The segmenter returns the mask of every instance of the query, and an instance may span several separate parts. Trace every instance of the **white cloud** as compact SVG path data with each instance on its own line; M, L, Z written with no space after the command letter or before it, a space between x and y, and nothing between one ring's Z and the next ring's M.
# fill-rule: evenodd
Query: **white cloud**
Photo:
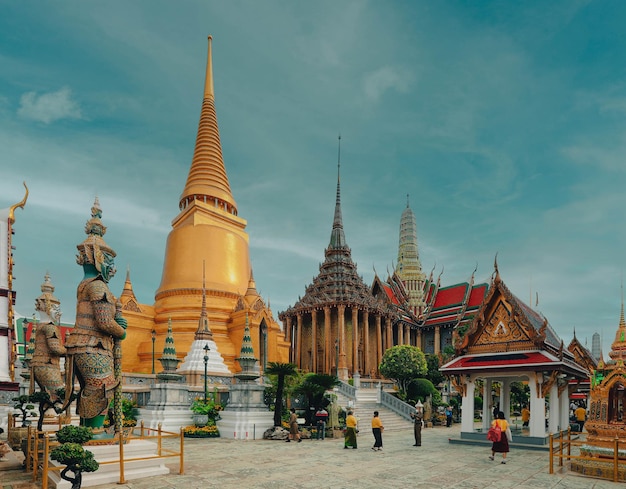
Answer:
M364 91L369 100L377 101L387 90L393 89L402 93L407 92L410 82L410 76L402 71L392 67L386 66L366 75L363 85Z
M40 95L35 92L28 92L22 95L18 112L19 116L48 124L57 120L66 118L73 119L83 119L80 107L77 102L71 99L72 93L67 86L55 92L45 93Z

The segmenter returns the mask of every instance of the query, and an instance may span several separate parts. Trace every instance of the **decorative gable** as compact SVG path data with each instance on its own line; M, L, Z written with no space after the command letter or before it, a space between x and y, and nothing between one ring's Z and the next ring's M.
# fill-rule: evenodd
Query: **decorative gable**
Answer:
M518 300L508 289L497 275L490 288L483 304L471 323L464 337L457 341L457 354L474 354L490 352L503 352L528 350L537 348L543 342L541 332L534 327Z

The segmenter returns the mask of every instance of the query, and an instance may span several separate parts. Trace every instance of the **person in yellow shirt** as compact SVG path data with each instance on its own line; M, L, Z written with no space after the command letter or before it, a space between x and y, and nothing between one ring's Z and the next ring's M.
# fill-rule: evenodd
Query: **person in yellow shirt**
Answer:
M491 451L492 453L489 459L493 461L496 453L502 453L503 459L501 463L506 465L506 458L509 451L509 442L507 434L508 424L502 411L498 411L496 419L495 418L491 425L492 427L499 426L501 430L501 436L500 441L493 442Z
M527 427L529 426L530 412L527 405L525 405L522 410L521 413L523 423L522 427Z
M382 433L384 428L381 421L379 417L379 412L374 410L372 421L371 423L373 435L375 439L375 443L371 450L378 451L382 451L383 446L382 437Z
M349 410L346 417L346 432L344 440L344 449L352 448L357 450L357 420L354 415L352 410Z
M580 427L580 432L582 432L586 419L586 409L581 405L575 410L574 414L578 423Z

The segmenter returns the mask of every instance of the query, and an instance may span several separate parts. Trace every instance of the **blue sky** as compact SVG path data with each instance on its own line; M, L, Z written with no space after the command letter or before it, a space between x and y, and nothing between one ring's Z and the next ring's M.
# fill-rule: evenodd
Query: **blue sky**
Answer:
M602 333L605 355L618 327L625 253L626 164L626 2L616 1L489 2L243 1L149 1L0 1L0 207L6 207L22 199L24 179L32 190L26 209L16 211L15 268L18 313L30 317L46 270L50 273L67 322L74 319L76 286L83 275L74 258L96 193L101 202L108 243L116 250L118 271L110 286L119 295L128 265L138 300L151 304L160 281L165 243L192 157L202 98L208 34L212 34L216 104L225 164L240 216L247 220L252 262L258 289L276 314L297 301L316 274L330 237L336 185L337 135L342 134L342 205L345 233L360 274L369 285L376 270L384 278L396 260L400 217L408 195L416 217L420 256L425 271L444 269L443 285L468 280L475 267L477 281L489 281L496 252L502 277L515 295L537 306L567 344L575 327L578 337L590 347L593 331Z

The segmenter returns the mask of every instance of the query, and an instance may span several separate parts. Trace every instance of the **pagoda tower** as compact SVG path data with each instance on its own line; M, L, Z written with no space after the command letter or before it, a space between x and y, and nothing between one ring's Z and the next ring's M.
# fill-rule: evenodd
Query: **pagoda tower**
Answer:
M407 298L406 304L409 310L417 317L421 315L425 306L424 295L424 285L426 281L426 275L423 273L418 251L417 230L415 216L409 205L409 199L407 194L407 205L401 216L399 237L398 258L398 262L396 268L396 272L403 284L406 292Z
M280 313L279 317L285 326L286 334L292 345L291 360L300 369L317 373L336 375L345 381L356 373L373 377L378 376L378 366L386 349L393 345L392 328L393 310L376 300L371 291L357 272L357 267L351 257L351 251L346 242L342 218L340 192L340 160L339 156L335 209L329 245L325 251L325 260L320 266L318 275L306 289L305 294L295 305Z
M127 283L121 298L125 315L129 323L129 337L139 344L137 355L124 360L124 370L150 372L151 331L155 330L157 346L163 342L170 317L177 346L177 354L181 359L185 357L196 337L198 322L204 309L207 323L211 323L211 333L228 368L233 374L240 370L235 360L244 335L245 313L249 312L252 341L264 357L261 363L287 361L289 346L269 308L257 294L254 301L249 301L246 295L253 275L249 254L249 237L245 230L247 221L239 216L236 202L232 194L223 158L216 113L212 63L212 38L209 37L204 93L194 153L184 188L179 199L179 213L173 220L166 246L161 282L156 292L154 306L135 304L131 286ZM206 263L206 288L204 277Z

